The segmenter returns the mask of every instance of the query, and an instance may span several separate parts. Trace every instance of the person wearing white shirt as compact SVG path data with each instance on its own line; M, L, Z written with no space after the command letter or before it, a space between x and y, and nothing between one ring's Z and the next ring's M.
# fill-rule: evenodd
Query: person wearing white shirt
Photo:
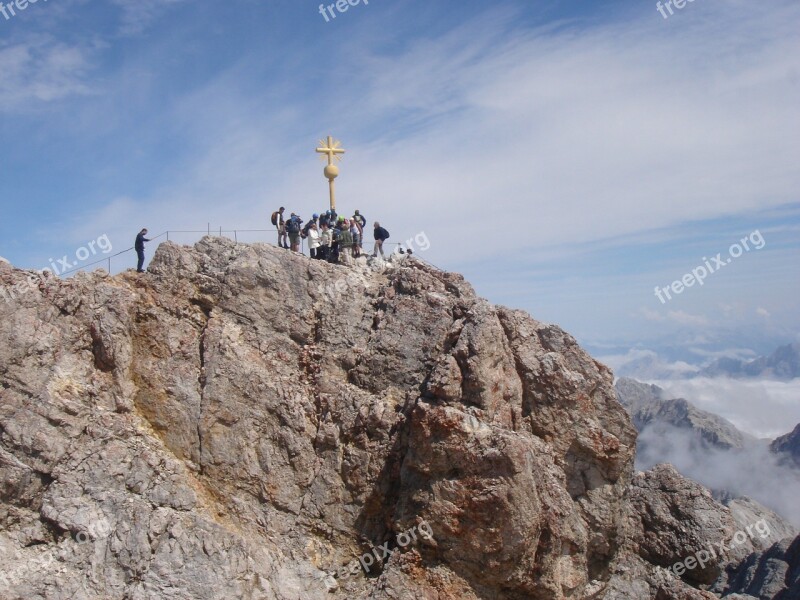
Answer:
M308 238L309 242L310 254L311 258L314 259L318 258L318 249L321 245L320 234L315 223L313 221L308 230Z

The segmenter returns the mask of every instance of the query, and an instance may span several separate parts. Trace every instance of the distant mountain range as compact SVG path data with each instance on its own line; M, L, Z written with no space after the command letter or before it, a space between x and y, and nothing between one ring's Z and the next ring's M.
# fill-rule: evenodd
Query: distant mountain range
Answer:
M770 444L770 448L772 452L780 456L784 462L800 468L800 423L792 432L779 437Z
M744 449L758 442L757 439L739 430L730 422L722 417L698 408L683 398L670 399L665 397L663 389L655 385L645 384L629 378L621 378L616 384L617 396L630 415L637 430L642 434L646 428L663 428L665 425L691 432L694 444L698 450L712 448L725 450L736 449Z
M698 408L683 398L668 398L661 387L622 377L615 384L618 399L628 412L638 432L636 466L640 470L647 470L660 463L670 463L683 475L697 481L710 489L717 499L724 502L742 496L750 497L792 521L796 526L800 526L800 508L795 500L800 493L800 424L791 432L772 441L756 438L740 430L730 422L720 416Z
M800 344L788 344L778 348L771 355L748 361L732 358L719 358L702 370L700 374L711 377L717 376L760 378L787 380L800 376Z
M794 343L779 347L769 355L749 360L727 357L721 357L704 366L691 364L682 361L672 362L663 359L655 352L643 352L641 356L618 366L614 371L618 376L642 379L685 379L697 377L717 377L789 380L800 377L800 344Z

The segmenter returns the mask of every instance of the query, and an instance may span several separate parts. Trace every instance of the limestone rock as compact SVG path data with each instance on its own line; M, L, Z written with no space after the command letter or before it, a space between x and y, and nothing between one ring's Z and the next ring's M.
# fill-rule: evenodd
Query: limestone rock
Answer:
M25 289L0 307L0 597L17 598L350 599L354 598L503 599L627 598L661 600L709 597L658 565L680 554L679 544L698 544L733 523L727 511L684 482L674 482L675 492L654 489L647 475L631 489L636 434L629 418L616 399L610 371L587 355L565 331L480 299L461 276L440 271L411 256L359 262L351 268L316 261L264 244L247 245L209 236L192 247L161 243L146 274L80 274L68 280L30 274L0 263L0 289ZM649 520L641 511L650 506L681 510L688 518L684 531L670 518ZM666 545L653 538L652 527L668 536Z
M727 599L736 598L739 593L745 598L757 598L761 600L794 600L800 597L800 536L793 539L787 538L776 543L764 551L751 554L740 564L730 566L715 584L713 590Z
M772 442L770 446L771 451L777 454L789 464L800 468L800 424L798 424L792 432L779 437Z
M737 429L732 423L717 415L699 409L684 399L670 399L665 397L662 389L655 385L645 384L629 378L620 378L615 386L619 400L628 411L637 430L641 433L647 428L658 427L665 425L689 431L695 436L691 443L696 444L693 450L701 452L709 448L713 448L725 450L749 448L756 442L755 438Z

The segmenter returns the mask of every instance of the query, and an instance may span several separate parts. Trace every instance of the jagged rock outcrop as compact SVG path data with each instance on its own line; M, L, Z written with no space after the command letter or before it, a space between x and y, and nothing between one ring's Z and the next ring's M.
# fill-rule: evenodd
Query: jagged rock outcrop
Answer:
M757 551L764 550L777 541L787 538L794 538L798 533L797 529L782 517L759 503L747 497L738 497L721 500L722 504L729 509L738 531L746 531L747 526L763 522L762 529L770 532L766 534L761 533L750 537L751 546Z
M615 397L610 370L587 355L563 330L479 299L461 276L431 268L415 258L394 258L387 268L333 266L272 247L207 237L192 248L161 244L146 275L80 274L68 281L43 277L0 307L0 592L3 598L179 598L314 599L318 598L529 599L711 599L663 567L664 556L681 554L678 545L732 534L729 511L669 473L674 489L647 483L664 479L666 470L638 476L632 487L635 429ZM678 534L678 523L644 516L655 507L685 510L695 530ZM13 286L32 276L0 263L0 285ZM673 534L665 550L653 540L652 530Z
M656 385L642 383L629 378L620 378L615 385L618 398L628 411L638 431L642 432L649 427L657 428L664 426L674 427L691 432L698 450L713 448L725 450L747 448L756 442L755 438L739 430L731 423L718 415L699 409L684 399L674 399L666 398L662 389Z
M615 387L619 400L629 413L638 431L636 465L637 469L648 469L663 462L672 464L681 474L697 481L710 489L717 500L725 504L734 499L751 497L758 501L758 509L768 520L773 509L795 525L800 523L800 513L797 508L796 496L800 491L800 475L790 454L792 445L790 436L770 446L767 440L756 439L742 432L725 419L697 408L685 400L668 398L662 388L622 377L616 382ZM794 537L796 530L787 520L777 528ZM776 444L782 442L783 452L776 452Z
M771 451L776 454L787 463L793 466L800 468L800 424L798 424L793 431L777 438L770 444Z
M679 574L687 581L697 585L707 585L716 581L725 565L740 561L756 550L764 549L787 534L794 535L795 531L777 515L750 500L744 499L731 502L732 506L722 510L709 491L700 485L683 477L670 465L659 465L650 471L636 474L632 483L631 506L632 524L631 531L640 556L651 563L670 568L692 556L703 554L695 567L683 569Z
M763 552L753 553L740 563L729 567L712 589L728 600L738 598L766 600L794 600L800 597L800 536L793 539L788 538L776 543Z

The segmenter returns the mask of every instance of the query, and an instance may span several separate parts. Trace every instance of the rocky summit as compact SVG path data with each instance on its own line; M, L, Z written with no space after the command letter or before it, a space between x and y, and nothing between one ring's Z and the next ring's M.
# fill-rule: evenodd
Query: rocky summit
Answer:
M362 259L353 267L331 265L267 245L247 245L208 236L193 247L162 243L146 274L80 274L67 280L36 275L0 262L0 285L10 293L0 305L0 591L2 599L497 599L687 600L719 597L707 591L722 573L731 594L739 572L730 565L777 542L751 536L732 547L754 510L736 512L717 503L706 490L664 465L634 476L635 430L615 395L610 369L589 357L562 329L481 299L461 276L441 271L412 256L394 256L386 263ZM673 565L712 545L720 549L700 568L673 569Z

